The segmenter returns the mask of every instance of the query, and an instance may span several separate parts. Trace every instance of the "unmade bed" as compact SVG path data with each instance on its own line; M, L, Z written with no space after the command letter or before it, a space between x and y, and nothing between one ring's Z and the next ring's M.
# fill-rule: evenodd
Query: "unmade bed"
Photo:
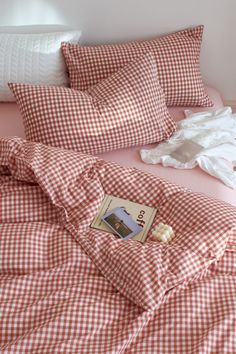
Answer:
M184 106L195 112L224 107L220 95L216 90L204 87L200 67L200 51L204 27L200 25L143 41L82 47L78 42L82 32L73 30L39 33L37 29L2 29L0 45L2 52L0 83L0 267L0 352L5 353L140 353L227 354L236 353L235 335L236 331L235 305L236 291L236 192L199 169L181 170L146 164L140 159L140 148L153 147L175 136L177 127L176 121L184 118ZM105 196L120 198L144 205L155 211L144 244L134 239L124 240L113 234L92 227L94 220L103 204ZM171 231L171 238L158 238L157 231L161 225Z
M197 192L204 193L210 196L227 202L236 206L236 192L226 186L221 182L215 178L208 175L199 168L197 167L192 170L180 170L164 167L160 165L150 165L143 163L140 157L140 146L136 146L131 148L121 149L105 153L98 155L102 158L108 161L114 161L124 166L137 168L157 175L157 176L165 178L170 181L181 185L191 189ZM18 136L24 138L24 129L22 119L17 104L15 103L0 103L0 127L2 136ZM220 95L215 89L209 88L205 89L214 103L213 110L224 106ZM171 107L169 110L172 117L177 121L184 118L184 107ZM207 110L206 108L192 107L186 107L195 112Z
M78 153L49 147L15 138L1 138L0 143L1 219L0 257L1 267L1 296L0 307L1 315L0 344L2 353L73 353L216 353L235 353L235 308L236 286L235 282L236 222L236 212L233 206L190 191L140 170L122 167L116 164ZM89 228L96 213L105 193L142 203L159 209L145 244L134 241L124 241L110 234ZM170 243L159 243L152 237L152 230L160 221L172 225L175 236Z

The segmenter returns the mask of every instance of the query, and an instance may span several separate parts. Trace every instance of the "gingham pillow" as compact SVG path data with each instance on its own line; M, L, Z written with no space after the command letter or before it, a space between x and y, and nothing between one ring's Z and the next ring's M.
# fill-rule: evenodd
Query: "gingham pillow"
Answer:
M149 51L153 52L157 65L157 73L159 81L165 93L168 106L201 106L206 107L214 105L206 93L203 85L200 68L200 53L203 31L203 26L196 27L184 30L151 40L139 42L131 42L123 44L112 45L88 46L81 46L76 44L62 43L62 49L68 68L70 77L71 87L78 90L86 90L91 86L106 78L115 72L142 53Z
M62 87L45 86L11 83L9 85L15 96L23 117L25 132L27 139L49 145L94 154L130 146L157 142L167 139L173 132L176 126L169 114L165 104L165 97L157 79L157 68L152 53L146 53L137 60L132 62L104 81L84 92Z

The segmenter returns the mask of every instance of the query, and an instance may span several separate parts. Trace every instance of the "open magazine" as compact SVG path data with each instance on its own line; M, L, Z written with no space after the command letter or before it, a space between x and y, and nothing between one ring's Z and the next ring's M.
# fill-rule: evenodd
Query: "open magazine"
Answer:
M150 229L157 211L156 209L148 206L120 198L114 196L106 195L99 210L92 223L90 227L94 228L112 233L119 234L116 231L116 223L118 226L119 220L113 220L118 217L122 210L126 213L131 216L133 220L136 224L139 232L134 236L132 236L134 232L134 227L128 227L132 230L130 232L122 226L122 232L126 238L126 239L132 237L133 240L136 240L141 242L145 242L148 232ZM114 219L109 222L110 224L109 226L107 222L109 216ZM115 213L117 209L119 213Z

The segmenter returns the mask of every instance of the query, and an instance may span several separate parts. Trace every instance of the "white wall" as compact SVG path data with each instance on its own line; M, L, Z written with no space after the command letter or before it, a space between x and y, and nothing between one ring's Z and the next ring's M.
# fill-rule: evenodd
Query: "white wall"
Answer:
M46 24L53 23L70 25L82 29L83 35L83 43L97 43L146 38L160 34L194 25L205 24L205 31L202 52L202 70L205 81L219 89L226 100L236 100L236 37L235 22L236 0L118 0L1 0L0 25Z

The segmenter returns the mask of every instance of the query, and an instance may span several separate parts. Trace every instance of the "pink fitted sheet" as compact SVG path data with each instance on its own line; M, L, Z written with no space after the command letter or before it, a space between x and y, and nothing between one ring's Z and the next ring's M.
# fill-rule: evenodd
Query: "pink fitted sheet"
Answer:
M134 147L132 148L122 149L98 155L108 161L114 161L124 166L137 168L157 175L170 181L191 189L194 191L204 193L210 196L227 202L236 206L236 190L231 189L215 178L207 174L199 168L197 167L192 170L179 170L172 168L163 167L160 165L148 165L141 161L139 150L140 152L140 147ZM1 136L16 136L25 137L24 130L20 113L16 103L0 103L0 132ZM215 89L207 88L207 91L215 105L214 109L224 106L220 95ZM184 118L184 108L179 107L169 109L172 116L176 121ZM189 108L196 112L206 110L206 108Z

